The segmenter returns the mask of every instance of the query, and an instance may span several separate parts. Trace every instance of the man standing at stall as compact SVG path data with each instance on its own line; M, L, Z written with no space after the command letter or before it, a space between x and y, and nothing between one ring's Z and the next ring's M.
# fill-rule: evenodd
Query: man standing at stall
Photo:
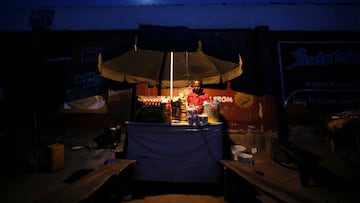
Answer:
M204 101L210 102L210 98L208 94L204 92L203 88L202 87L202 81L200 80L194 80L192 86L192 92L188 95L187 100L188 106L194 105L200 115L203 111L203 105Z

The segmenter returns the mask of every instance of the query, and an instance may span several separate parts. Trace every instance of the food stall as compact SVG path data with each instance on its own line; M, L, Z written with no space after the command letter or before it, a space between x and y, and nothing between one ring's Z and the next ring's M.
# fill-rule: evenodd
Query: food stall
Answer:
M180 98L173 98L173 88L188 87L194 79L201 79L204 84L217 84L234 79L242 74L242 58L235 47L225 45L224 40L216 36L212 36L192 30L182 26L169 27L163 26L140 25L139 29L127 39L116 45L102 51L98 56L98 69L102 76L115 81L133 83L144 83L159 90L168 88L170 92L167 101L162 94L157 94L151 98L147 97L149 93L142 94L136 90L136 95L138 96L139 108L135 108L135 119L127 124L127 135L126 158L138 160L134 179L139 180L195 182L217 182L220 178L219 161L222 157L222 124L213 120L209 115L198 115L184 104L184 96L178 94ZM143 97L138 95L147 95Z
M200 121L189 124L188 120L191 116L189 112L185 118L180 114L180 120L175 120L177 112L175 103L179 101L171 102L171 108L168 102L164 102L164 97L158 96L139 97L140 103L138 121L126 122L127 133L126 150L126 158L138 160L138 163L135 169L134 179L144 181L184 182L209 183L219 183L221 176L221 170L219 163L223 156L223 146L222 123L212 119L215 122ZM180 104L180 113L182 104ZM198 115L198 119L202 116Z

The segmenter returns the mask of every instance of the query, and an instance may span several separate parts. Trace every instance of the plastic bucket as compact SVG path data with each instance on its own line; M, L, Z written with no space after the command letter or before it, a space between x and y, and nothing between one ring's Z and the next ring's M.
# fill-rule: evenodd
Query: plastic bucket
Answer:
M253 155L251 154L246 153L242 152L238 152L237 155L238 162L242 163L246 165L250 165L249 166L253 165Z

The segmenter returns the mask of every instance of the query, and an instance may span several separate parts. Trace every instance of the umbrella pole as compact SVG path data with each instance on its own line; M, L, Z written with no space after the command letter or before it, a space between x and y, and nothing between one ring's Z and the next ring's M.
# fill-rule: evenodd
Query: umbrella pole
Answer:
M174 54L175 53L171 52L170 65L170 97L171 101L173 97L173 76L174 60Z

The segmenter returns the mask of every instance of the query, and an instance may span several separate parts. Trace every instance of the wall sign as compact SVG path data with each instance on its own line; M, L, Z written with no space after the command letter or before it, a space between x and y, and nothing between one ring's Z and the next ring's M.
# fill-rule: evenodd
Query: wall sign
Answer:
M283 104L285 107L288 103L301 104L305 106L324 108L343 108L359 106L360 102L360 87L359 78L356 73L360 70L360 41L278 41L278 50L283 100Z
M43 9L45 10L41 10L33 9L30 15L29 24L32 27L48 27L52 25L54 17L55 11L56 10L49 10Z

